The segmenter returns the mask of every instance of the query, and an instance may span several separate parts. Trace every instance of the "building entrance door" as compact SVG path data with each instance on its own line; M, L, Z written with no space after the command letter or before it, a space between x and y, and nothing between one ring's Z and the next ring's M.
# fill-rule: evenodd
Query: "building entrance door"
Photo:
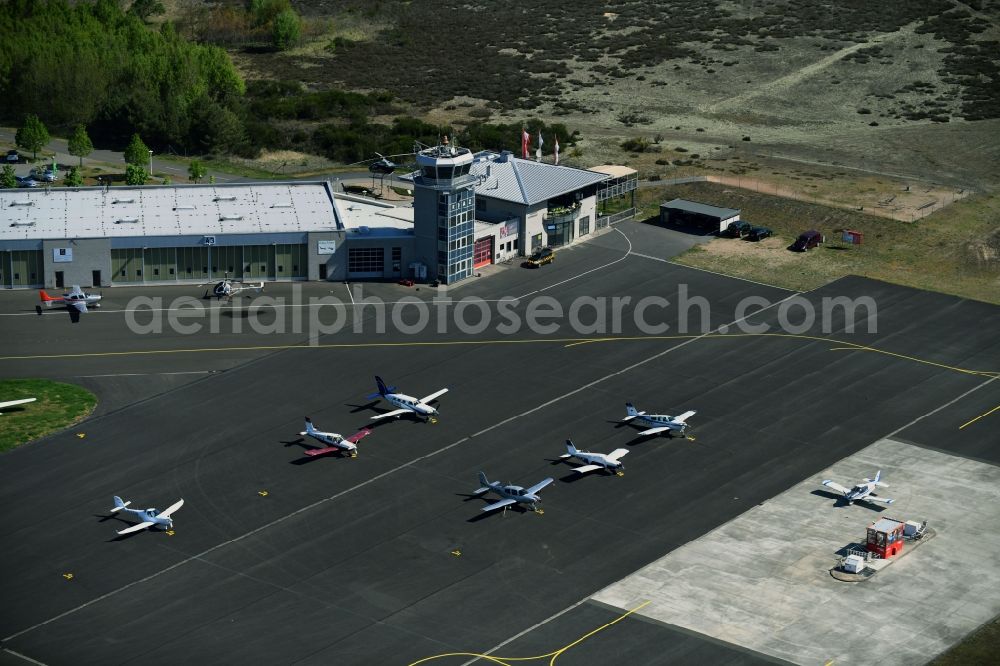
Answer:
M493 263L493 249L494 237L490 236L476 241L474 247L473 266L477 269L483 266Z
M65 284L64 283L64 271L55 271L55 284L56 288L64 288Z

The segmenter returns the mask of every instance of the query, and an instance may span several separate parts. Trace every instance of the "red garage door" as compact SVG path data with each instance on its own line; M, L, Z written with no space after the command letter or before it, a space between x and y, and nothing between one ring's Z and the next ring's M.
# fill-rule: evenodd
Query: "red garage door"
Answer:
M474 247L474 268L478 268L493 263L493 247L494 237L490 236L476 241Z

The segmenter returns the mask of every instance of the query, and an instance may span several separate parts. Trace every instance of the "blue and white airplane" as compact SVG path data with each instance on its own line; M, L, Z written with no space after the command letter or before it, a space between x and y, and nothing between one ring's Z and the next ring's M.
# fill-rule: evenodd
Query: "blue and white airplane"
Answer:
M672 438L672 433L676 432L684 436L689 425L686 420L697 413L694 411L687 411L677 416L647 414L645 411L638 411L632 403L626 403L627 414L622 423L632 422L653 427L639 433L639 436L647 436L665 433Z
M574 471L581 474L602 469L613 472L618 476L624 476L624 466L620 459L629 453L629 449L619 448L608 454L584 452L577 449L571 440L567 439L566 444L567 453L559 457L564 459L575 458L587 464L574 468Z
M366 428L346 438L337 433L320 431L315 428L310 418L305 416L305 431L299 433L299 436L309 436L327 445L323 448L307 449L304 453L309 456L316 456L342 450L347 451L352 458L358 456L357 443L366 436L370 435L372 431Z
M123 501L119 496L114 496L115 506L111 509L111 513L116 513L123 510L138 517L142 522L116 532L120 535L124 535L140 531L157 525L172 529L174 524L170 516L184 505L184 499L179 500L162 512L158 512L155 508L141 509L131 509L127 508L132 501Z
M883 503L888 505L893 503L894 499L878 497L873 492L876 487L888 487L888 484L880 481L881 470L878 470L873 479L864 478L862 482L849 489L831 480L823 480L821 484L841 494L848 504L852 504L856 501L871 501Z
M396 392L397 388L393 386L387 386L380 377L375 376L378 392L368 395L368 399L379 397L394 405L397 409L371 417L372 421L392 417L397 417L410 413L434 423L439 410L429 405L450 389L445 388L420 399L404 394Z
M528 504L530 509L541 515L544 511L536 505L542 501L537 493L548 485L552 483L553 479L549 477L528 488L510 484L505 485L498 481L490 482L484 473L480 471L479 476L481 487L472 494L477 496L492 491L499 495L502 499L480 509L485 512L508 506L517 503Z

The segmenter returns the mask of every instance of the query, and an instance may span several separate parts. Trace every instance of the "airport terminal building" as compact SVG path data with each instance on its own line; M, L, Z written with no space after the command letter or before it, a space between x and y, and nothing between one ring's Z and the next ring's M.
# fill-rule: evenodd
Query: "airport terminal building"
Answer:
M543 245L557 247L583 240L607 225L609 217L597 214L598 202L613 190L604 184L621 181L610 174L519 159L508 153L472 153L466 149L438 146L417 154L418 171L403 178L413 184L413 205L398 205L336 192L330 182L282 182L126 187L96 187L0 190L0 286L7 288L134 285L205 282L226 277L253 280L436 280L448 284L461 281L486 264L526 254Z

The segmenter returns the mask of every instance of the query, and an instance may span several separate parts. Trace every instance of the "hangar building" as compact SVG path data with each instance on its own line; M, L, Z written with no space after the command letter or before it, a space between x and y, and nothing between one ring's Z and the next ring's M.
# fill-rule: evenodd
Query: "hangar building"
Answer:
M660 205L660 219L664 224L684 225L708 229L717 232L724 231L730 223L739 220L741 210L714 206L681 199L675 199Z
M281 182L129 187L97 187L0 190L0 286L11 288L130 285L209 281L224 278L263 280L347 280L415 278L453 283L471 276L477 267L527 253L543 244L556 247L579 241L607 226L610 217L598 214L598 202L623 188L610 174L514 158L510 153L477 152L445 145L418 152L419 171L404 177L414 184L413 206L402 206L335 192L329 182Z

